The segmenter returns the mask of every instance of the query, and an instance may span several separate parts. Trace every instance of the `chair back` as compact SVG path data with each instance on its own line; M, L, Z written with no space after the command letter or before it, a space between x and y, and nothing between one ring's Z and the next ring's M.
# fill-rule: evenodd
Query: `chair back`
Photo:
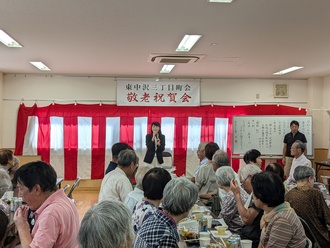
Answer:
M173 163L172 154L169 152L166 151L162 152L164 163L162 167L165 169L171 169L173 167Z
M76 177L78 178L74 181L73 185L70 190L68 194L66 195L70 198L73 199L72 194L72 193L77 186L78 186L81 179L80 177Z
M312 245L313 246L309 246L310 248L312 247L319 248L320 246L313 232L312 231L312 230L306 221L302 217L298 216L304 228L305 232L306 235L309 241L311 241Z
M330 191L330 176L327 176L321 175L320 178L323 184L327 187L328 191Z

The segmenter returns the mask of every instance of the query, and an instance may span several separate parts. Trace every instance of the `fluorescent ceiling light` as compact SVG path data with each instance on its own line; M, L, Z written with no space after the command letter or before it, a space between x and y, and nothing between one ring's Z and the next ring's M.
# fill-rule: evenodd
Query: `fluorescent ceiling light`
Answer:
M164 65L161 70L160 73L170 73L175 66L176 65Z
M1 42L8 47L12 48L13 47L22 47L22 46L7 34L2 30L0 30L0 42Z
M178 52L187 52L191 50L191 49L194 45L201 37L203 35L185 35L181 42L180 43L176 50Z
M278 72L277 72L272 75L283 75L296 70L302 69L304 67L298 66L295 66L288 68Z
M45 71L50 71L50 68L49 68L44 64L41 62L29 62L40 70Z
M208 0L208 2L224 3L230 3L234 0Z

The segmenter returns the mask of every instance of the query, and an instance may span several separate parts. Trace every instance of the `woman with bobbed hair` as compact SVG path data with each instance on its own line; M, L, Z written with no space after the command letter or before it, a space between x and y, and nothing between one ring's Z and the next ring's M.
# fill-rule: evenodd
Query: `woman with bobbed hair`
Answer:
M260 168L262 164L261 155L260 151L259 151L255 149L250 149L252 150L249 150L244 154L243 159L246 164L254 164L258 166Z
M275 162L273 163L268 164L266 168L265 167L265 171L268 171L278 174L284 183L285 178L284 175L284 171L283 167L279 164Z
M144 158L144 162L148 164L150 164L154 166L160 166L164 163L163 156L162 154L165 149L165 135L162 134L161 130L161 126L159 122L153 122L151 125L151 133L146 135L146 142L147 150Z
M134 237L132 226L131 214L124 204L118 201L103 201L93 206L90 210L89 209L82 220L80 229L78 235L79 244L81 248L127 248L131 247L131 244Z
M266 248L270 247L281 248L286 247L293 248L305 248L307 243L304 229L297 215L288 202L284 202L284 197L285 189L281 178L276 174L272 172L262 172L256 174L252 177L251 182L253 189L253 197L256 207L263 209L264 213L260 223L260 227L262 230L260 238L259 248Z
M295 170L293 175L296 180L297 186L289 191L285 196L285 200L288 201L297 214L299 216L303 218L308 224L321 247L330 247L330 232L326 225L330 225L330 211L324 200L323 196L320 190L313 187L315 180L315 176L314 169L307 166L298 166Z

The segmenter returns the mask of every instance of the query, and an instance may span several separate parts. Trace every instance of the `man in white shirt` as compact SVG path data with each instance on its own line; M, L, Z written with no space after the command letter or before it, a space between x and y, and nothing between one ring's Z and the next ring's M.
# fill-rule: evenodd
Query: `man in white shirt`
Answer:
M289 176L287 180L288 182L293 181L295 181L293 174L296 167L301 166L307 166L312 167L311 161L305 157L304 152L306 148L306 146L302 141L298 140L294 142L291 147L291 154L294 158L292 162L292 166L291 167Z
M198 166L195 172L193 178L192 176L191 181L195 183L196 176L198 173L201 167L207 163L208 161L208 160L205 155L205 147L208 142L203 142L199 144L197 152L197 156L200 161Z
M138 166L138 158L135 152L127 149L120 152L118 156L118 167L114 170L110 172L106 175L102 181L99 197L98 201L100 202L106 200L115 200L120 201L124 203L127 195L133 190L132 185L130 180L134 174Z

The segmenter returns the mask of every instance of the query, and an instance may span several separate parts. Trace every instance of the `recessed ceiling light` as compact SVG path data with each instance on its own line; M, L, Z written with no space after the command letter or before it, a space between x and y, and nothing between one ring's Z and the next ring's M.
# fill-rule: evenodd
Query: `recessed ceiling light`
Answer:
M30 62L30 63L40 70L45 71L50 71L50 67L49 69L44 63L40 62Z
M234 0L208 0L208 2L224 3L230 3Z
M296 70L302 69L304 67L298 66L295 66L288 68L275 73L272 74L274 75L283 75Z
M176 65L164 65L161 70L160 73L170 73L175 66Z
M22 46L7 34L2 30L0 30L0 42L1 42L5 45L10 48L17 47L22 47Z
M185 35L181 42L180 43L176 50L178 52L187 52L191 50L191 49L194 45L201 37L203 35Z

